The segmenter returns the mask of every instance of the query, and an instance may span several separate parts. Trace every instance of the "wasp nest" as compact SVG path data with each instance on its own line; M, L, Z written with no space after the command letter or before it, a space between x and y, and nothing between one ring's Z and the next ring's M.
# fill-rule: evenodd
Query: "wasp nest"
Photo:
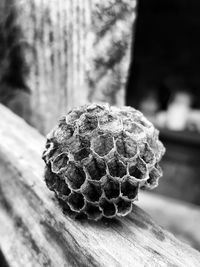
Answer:
M162 144L158 139L158 132L150 122L138 111L130 107L125 107L119 108L107 105L91 104L74 109L61 119L56 128L51 131L47 137L47 141L45 150L43 154L43 158L46 164L45 177L46 184L50 190L54 191L58 199L61 200L61 205L67 206L74 214L86 214L89 219L97 220L103 217L111 218L117 215L124 216L131 212L132 208L132 203L137 199L138 191L140 187L152 189L158 185L158 180L163 175L158 163L164 153L164 148Z

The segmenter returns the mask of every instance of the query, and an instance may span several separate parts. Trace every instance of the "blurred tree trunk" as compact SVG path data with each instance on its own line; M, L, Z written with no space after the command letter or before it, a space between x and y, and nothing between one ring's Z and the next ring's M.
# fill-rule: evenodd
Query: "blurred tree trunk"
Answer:
M18 21L21 25L24 37L28 44L30 49L26 54L28 58L30 69L28 85L32 93L33 123L45 134L53 125L61 115L74 106L86 103L88 98L88 90L85 78L86 74L89 48L90 43L89 38L89 28L91 24L90 10L91 8L89 0L47 0L31 0L21 1L19 5L15 0L20 16Z
M1 6L4 1L1 4L0 8L6 10L3 24L5 27L8 14L14 12L15 15L14 24L20 33L16 39L17 48L23 50L21 58L24 67L21 71L18 76L23 76L23 80L26 88L30 89L31 95L31 106L33 114L31 120L33 125L37 127L42 133L47 133L55 123L59 117L72 107L86 103L89 101L108 102L112 104L119 105L124 103L125 86L128 70L130 58L130 50L132 35L132 25L135 18L135 10L136 0L19 0L6 0L6 8Z
M131 57L131 50L133 30L136 14L136 0L94 0L92 15L92 32L94 37L93 50L93 54L91 57L92 66L89 75L89 80L91 87L90 100L105 101L115 105L125 105L125 90Z

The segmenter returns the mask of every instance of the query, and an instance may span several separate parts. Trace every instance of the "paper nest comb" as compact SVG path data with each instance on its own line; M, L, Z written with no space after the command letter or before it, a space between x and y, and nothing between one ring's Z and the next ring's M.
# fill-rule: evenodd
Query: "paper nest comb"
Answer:
M157 187L159 178L163 175L158 163L166 150L158 139L158 132L150 122L144 117L142 113L131 107L125 107L119 108L107 105L94 104L90 104L72 110L60 120L58 125L48 134L45 150L43 154L43 158L46 164L45 173L45 180L49 189L55 192L57 198L61 200L60 204L66 206L75 214L86 214L89 219L98 220L103 217L112 218L116 216L124 216L131 212L132 208L132 203L137 199L139 187L147 188L151 189Z

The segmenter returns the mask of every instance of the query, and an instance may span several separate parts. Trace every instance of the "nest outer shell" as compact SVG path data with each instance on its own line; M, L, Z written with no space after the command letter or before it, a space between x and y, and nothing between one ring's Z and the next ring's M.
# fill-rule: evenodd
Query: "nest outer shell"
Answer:
M132 204L138 197L139 188L145 188L152 189L157 186L162 173L159 163L165 151L165 149L158 137L159 133L149 121L145 118L141 112L131 107L125 107L119 108L107 105L93 104L89 104L71 110L67 115L62 117L57 125L47 136L47 140L45 149L43 153L43 159L46 163L45 172L45 180L48 188L55 192L56 196L59 200L61 206L75 215L82 214L87 215L88 219L98 220L103 217L112 218L116 216L124 216L130 213L132 209Z

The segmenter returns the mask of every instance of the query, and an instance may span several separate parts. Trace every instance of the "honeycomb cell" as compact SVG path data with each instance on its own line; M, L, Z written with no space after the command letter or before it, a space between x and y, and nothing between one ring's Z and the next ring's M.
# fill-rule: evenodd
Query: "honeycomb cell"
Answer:
M85 113L84 119L80 122L79 127L79 132L80 134L89 133L95 129L97 128L98 124L97 117L89 114L88 112L86 115Z
M55 191L58 197L64 200L65 200L67 196L71 193L71 191L68 186L65 182L64 180L60 179L59 180L57 183L57 187L55 187Z
M72 192L69 196L68 199L68 203L71 209L71 210L75 211L79 211L84 207L85 203L84 198L82 194L76 192Z
M106 199L113 199L118 197L120 193L120 186L118 181L109 176L107 176L105 182L104 180L103 186L102 186L106 197L108 198Z
M76 217L76 214L80 212L78 211L73 211L70 207L67 202L67 200L64 200L60 198L58 198L58 202L59 204L62 208L63 214L70 216Z
M117 138L116 142L116 146L117 152L125 158L131 158L137 155L137 144L132 138L128 137L124 138L124 137L122 134L121 136Z
M60 154L53 160L51 165L52 167L52 172L57 173L61 172L65 167L66 169L69 160L68 155L66 153L62 153Z
M44 177L47 187L51 190L54 190L55 186L56 188L57 180L57 175L52 172L49 167L45 166L45 170Z
M155 158L154 154L152 150L149 146L148 144L144 144L143 152L142 150L140 156L147 164L153 165L152 164L154 163L155 159Z
M123 196L128 198L128 199L132 200L136 198L138 193L138 184L136 184L129 178L125 179L124 179L121 184L121 192Z
M63 142L63 149L65 149L69 151L70 153L74 153L80 149L81 148L79 140L77 137L78 136L73 136L69 139L65 141L67 142Z
M127 119L128 120L124 120L123 123L124 130L130 132L132 134L137 135L141 135L139 134L143 133L143 129L137 124Z
M75 137L74 135L70 141L70 145L67 146L69 150L73 155L86 146L82 145L82 143L79 135L76 135Z
M52 157L53 153L55 152L56 148L55 144L51 141L49 140L47 140L44 152L42 154L42 158L45 162L47 165L49 162L49 158Z
M158 181L159 179L162 175L162 171L159 165L157 163L156 166L151 170L149 174L149 178L146 183L146 187L151 188L153 188L157 186L158 185Z
M66 181L72 189L79 189L85 181L86 177L85 173L81 167L77 166L72 162L70 162L66 171L64 175L65 175Z
M64 123L66 124L60 124L55 131L54 136L55 134L57 138L57 142L60 143L65 143L67 141L73 136L74 132L74 127L72 125L68 124Z
M91 182L88 181L84 186L83 190L82 191L83 194L88 201L95 202L99 201L100 198L102 194L102 190L100 185L99 184L95 184Z
M112 129L114 131L121 131L123 127L122 128L122 124L118 117L108 113L106 114L102 117L99 118L99 128L104 131L110 131Z
M113 217L116 215L116 205L114 203L110 202L104 198L100 200L100 204L99 204L103 211L103 215L108 218L112 218Z
M84 213L85 212L89 219L94 220L99 220L102 216L102 211L100 210L98 205L93 205L95 204L89 203L87 201L86 206L84 209Z
M90 176L90 179L93 180L99 181L106 173L106 165L104 161L105 160L95 158L94 156L89 162L85 164L86 169Z
M79 139L79 141L81 145L81 148L90 148L90 137L86 136L88 135L82 136L80 134Z
M113 139L112 135L108 134L104 134L104 135L97 136L97 137L92 139L92 148L96 154L97 152L97 154L102 157L107 155L113 148L114 146Z
M107 164L109 171L110 175L114 177L118 177L122 178L126 173L126 167L119 159L115 157L116 158L114 158L107 162Z
M70 143L70 147L68 147L69 151L74 155L75 160L77 160L79 161L87 157L90 152L90 142L87 138L82 136L77 135L71 139Z
M140 171L145 175L147 174L147 165L144 161L144 160L140 158L140 155L137 159L137 165Z
M120 216L125 216L129 213L131 212L132 208L132 202L124 199L123 198L119 198L116 203L117 207L117 214Z
M139 180L143 179L144 178L144 174L140 169L136 163L132 163L134 164L130 164L129 169L128 167L129 173L130 175Z
M88 148L81 148L81 149L74 153L74 157L75 161L80 161L86 158L90 155L90 149Z

